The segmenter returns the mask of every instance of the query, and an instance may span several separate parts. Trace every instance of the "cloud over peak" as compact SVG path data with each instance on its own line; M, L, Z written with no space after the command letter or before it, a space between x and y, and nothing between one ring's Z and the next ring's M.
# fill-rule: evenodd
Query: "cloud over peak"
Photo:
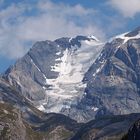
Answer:
M113 32L117 31L125 26L127 21L125 17L132 17L136 15L136 14L140 12L140 0L122 0L121 2L118 0L108 0L109 5L105 3L107 2L102 3L101 7L96 7L97 0L93 6L85 7L83 5L79 4L72 5L70 4L59 2L55 3L50 0L43 0L34 2L28 1L22 1L17 3L13 2L9 4L5 4L5 0L0 0L1 5L0 6L0 56L4 56L10 59L16 59L23 56L28 50L36 41L47 40L54 40L61 37L73 37L77 35L94 35L104 40L107 34L116 34ZM107 10L103 9L108 7L105 6L109 6L114 7ZM114 8L119 11L122 15L115 11L114 15ZM7 6L2 7L3 4Z
M18 58L24 55L25 53L29 48L29 44L40 40L46 40L48 39L53 40L60 37L67 36L74 36L80 34L88 35L93 34L97 36L104 37L104 34L102 30L95 24L94 24L92 20L90 21L91 17L93 17L96 12L95 10L89 8L85 8L79 4L75 5L76 6L71 6L67 4L58 3L56 4L48 0L43 0L43 1L36 3L32 4L28 3L23 3L13 4L4 9L0 10L0 55L8 56L11 60L12 59Z

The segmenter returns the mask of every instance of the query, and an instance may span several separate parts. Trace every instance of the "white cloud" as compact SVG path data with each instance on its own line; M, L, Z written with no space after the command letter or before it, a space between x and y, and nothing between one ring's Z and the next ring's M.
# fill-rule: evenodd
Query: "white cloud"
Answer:
M104 37L104 34L102 30L90 19L93 18L96 11L92 9L87 9L79 5L72 6L63 4L62 3L58 4L52 3L52 2L48 0L44 0L43 2L40 2L35 5L25 4L14 4L1 11L0 12L0 55L4 55L10 58L18 58L24 55L27 50L29 46L27 44L30 42L35 42L39 40L46 40L48 39L53 40L60 37L67 36L75 36L79 34L87 35L92 34L93 34L102 38ZM30 12L34 10L37 12ZM27 17L27 12L29 12L29 14Z
M132 18L133 17L138 13L140 13L140 0L120 0L122 1L118 0L109 0L109 4L114 8L118 10L121 14L123 14L124 17L128 17Z
M24 54L26 49L27 48L24 48L22 43L23 41L24 40L20 40L17 35L18 31L17 30L18 25L16 24L20 18L21 13L25 10L19 6L13 5L12 5L5 9L0 11L0 55L3 55L7 57L8 58L17 58Z

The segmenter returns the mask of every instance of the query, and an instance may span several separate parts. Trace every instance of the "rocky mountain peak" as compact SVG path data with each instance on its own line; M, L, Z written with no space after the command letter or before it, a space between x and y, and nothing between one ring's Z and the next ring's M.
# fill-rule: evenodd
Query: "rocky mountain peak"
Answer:
M67 37L58 39L54 41L45 41L37 42L24 57L17 61L15 65L8 70L5 74L5 76L9 83L17 88L25 98L29 99L39 110L49 113L50 112L62 113L76 120L85 122L97 117L105 115L113 115L135 113L140 111L140 38L139 34L128 35L128 32L114 37L105 44L101 43L95 36L77 36L73 38L69 38ZM137 30L132 32L138 32L139 28Z
M71 106L75 106L79 100L83 97L86 85L82 82L84 77L84 75L91 65L95 61L103 47L102 43L97 39L93 36L78 36L74 38L61 38L54 41L42 41L35 43L35 44L24 57L17 61L15 65L8 70L5 74L6 79L11 83L9 84L16 86L21 92L23 96L32 101L39 110L46 112L54 112L59 113L61 112L67 115L70 113Z

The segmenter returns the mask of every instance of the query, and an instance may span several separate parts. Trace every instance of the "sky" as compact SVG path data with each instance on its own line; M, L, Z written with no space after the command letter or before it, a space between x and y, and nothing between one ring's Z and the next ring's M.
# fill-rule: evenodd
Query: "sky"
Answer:
M36 41L50 40L54 40L58 38L65 37L74 37L77 35L94 35L102 41L104 41L118 34L132 30L139 26L140 26L140 0L0 0L0 73L4 72L9 66L14 64L17 60L24 56Z

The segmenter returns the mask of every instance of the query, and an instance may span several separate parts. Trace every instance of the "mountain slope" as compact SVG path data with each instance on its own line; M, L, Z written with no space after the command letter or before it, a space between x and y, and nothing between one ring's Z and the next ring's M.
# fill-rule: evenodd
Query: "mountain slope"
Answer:
M3 140L58 140L56 139L62 140L67 139L67 140L71 138L79 128L80 124L79 125L74 121L65 116L57 114L46 114L44 120L42 117L42 119L36 116L36 121L35 119L34 121L35 117L31 119L33 120L31 121L30 119L30 122L24 119L23 118L22 113L14 107L12 105L4 103L0 103L0 139Z
M83 81L87 84L87 86L85 90L85 96L78 105L82 108L80 109L84 109L86 108L89 115L89 118L98 117L103 115L116 114L114 115L121 114L127 114L140 112L140 36L138 28L132 32L123 34L114 38L108 42L106 44L100 55L93 65L90 68L87 73L86 73ZM136 32L135 34L133 33Z
M82 81L85 73L98 56L102 48L102 43L93 36L86 37L84 36L78 36L75 38L64 38L58 39L54 41L47 41L37 42L24 57L17 61L17 63L12 67L8 69L3 77L12 85L16 87L21 94L27 99L31 101L38 109L48 113L51 112L61 113L65 114L74 118L75 116L74 114L70 114L70 110L71 106L76 106L78 101L83 97L86 85Z
M30 121L25 120L22 116L23 114L17 109L11 105L9 104L4 103L0 103L0 139L5 140L10 140L8 139L15 140L71 140L92 140L90 139L99 140L107 139L114 140L120 140L121 138L125 139L127 130L130 137L131 135L130 139L134 137L132 136L137 132L135 128L137 126L138 129L138 123L135 123L134 127L128 131L129 127L139 118L140 118L140 114L135 114L119 116L111 116L100 118L96 120L93 120L85 124L78 124L74 121L65 116L58 114L46 114L41 117L37 116L32 116Z
M71 140L69 139L75 140L79 140L85 139L83 140L98 139L103 139L105 138L114 139L114 138L119 140L128 130L128 129L133 122L139 118L140 118L140 114L135 114L120 116L110 116L96 119L89 122L85 124L79 124L75 121L63 115L59 114L52 113L46 114L36 109L22 97L21 100L14 88L10 86L8 87L8 83L5 81L1 79L2 81L0 85L0 97L4 97L6 98L1 98L0 109L0 138L4 140L6 139L17 140L52 140L58 140L56 139L63 140ZM5 102L9 102L11 104L6 104ZM18 107L19 109L16 108Z
M16 135L17 139L36 139L40 140L44 139L51 140L68 140L70 139L75 140L82 139L86 140L95 139L120 139L125 134L132 123L140 117L140 114L131 114L129 113L136 113L140 112L140 32L140 28L134 29L134 31L117 36L108 41L103 47L102 43L93 36L88 37L82 36L78 36L75 38L63 38L52 41L47 41L37 42L24 57L18 60L14 66L10 67L0 79L0 104L2 107L0 108L1 114L0 118L1 120L1 129L2 138L8 137L9 133L5 133L5 124L9 124L10 136L12 138ZM12 129L12 125L8 117L4 123L3 115L7 118L9 114L14 114L14 110L17 117L12 116L15 127ZM84 124L79 123L69 118L72 118L80 122L89 122ZM18 128L23 130L17 131L17 136L13 130ZM5 102L10 103L11 107L6 107ZM120 115L121 114L130 114L130 115ZM119 115L121 116L113 116L115 115ZM21 132L23 135L20 136ZM50 114L43 113L45 112Z
M71 140L121 140L125 135L130 127L136 120L140 118L140 114L132 114L128 115L108 116L96 119L89 122L82 126L74 136L74 137L71 138Z
M28 100L22 96L16 91L15 87L11 86L10 86L8 82L1 78L0 81L0 139L5 140L10 140L8 139L15 140L55 140L57 139L62 140L71 138L77 131L81 126L83 124L79 124L75 121L61 114L57 114L53 113L47 114L42 112L38 110L31 104L29 100Z
M24 57L18 60L16 64L7 70L3 76L12 86L16 87L23 97L32 102L34 106L40 110L48 113L52 112L64 114L80 122L86 122L95 118L106 115L114 115L135 113L140 112L140 42L140 27L132 31L115 37L111 39L104 45L97 39L93 36L86 37L84 36L78 36L74 38L61 38L54 41L47 41L37 42Z
M42 137L40 136L32 130L30 126L24 122L21 116L21 115L20 111L16 109L10 105L5 103L0 103L0 139L3 140L32 140L39 139Z

